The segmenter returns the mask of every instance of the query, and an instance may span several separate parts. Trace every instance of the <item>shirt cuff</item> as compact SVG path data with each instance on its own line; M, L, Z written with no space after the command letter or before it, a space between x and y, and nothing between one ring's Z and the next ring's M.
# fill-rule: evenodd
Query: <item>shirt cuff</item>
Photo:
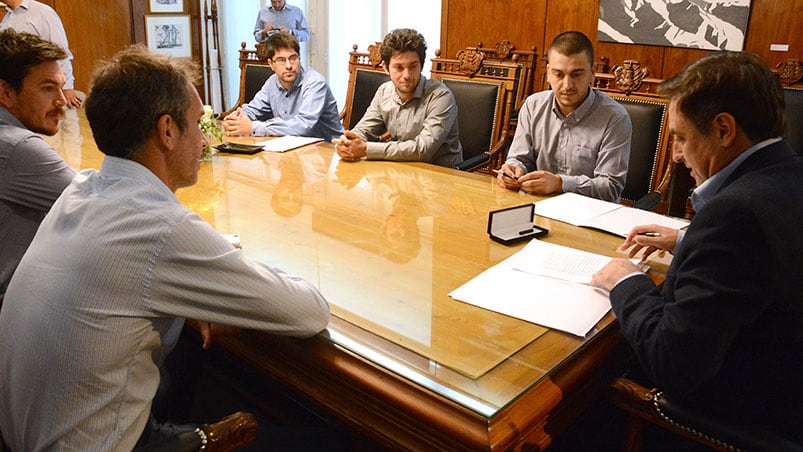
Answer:
M562 190L565 194L569 192L576 193L577 191L577 182L575 178L571 176L565 175L560 175L562 183Z
M378 142L366 141L366 158L369 160L381 160L385 158L385 150L388 143L382 142Z

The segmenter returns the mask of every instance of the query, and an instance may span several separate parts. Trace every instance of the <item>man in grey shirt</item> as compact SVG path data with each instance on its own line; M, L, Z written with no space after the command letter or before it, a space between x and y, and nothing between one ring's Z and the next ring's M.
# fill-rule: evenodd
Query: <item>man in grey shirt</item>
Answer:
M192 62L158 55L132 45L97 72L86 105L86 113L98 148L106 154L101 170L82 170L52 207L11 280L0 316L0 401L0 432L12 450L133 450L141 436L155 442L159 437L146 428L159 380L158 366L174 345L185 318L291 336L310 337L325 328L329 319L329 304L311 283L250 259L176 199L175 190L196 183L203 149L208 143L198 126L204 109L193 82L197 74L186 66Z
M76 174L53 149L37 133L53 135L57 132L67 101L62 91L65 78L59 63L67 55L60 47L35 35L5 30L0 33L0 303L13 273L35 234L40 223L57 198Z
M463 161L457 121L457 106L453 95L441 82L421 76L426 53L426 44L422 35L411 29L397 29L385 36L380 50L384 67L392 80L380 86L365 114L358 124L339 139L333 140L338 154L344 161L357 161L364 157L368 159L404 161L422 161L444 166L454 167Z
M517 129L505 163L496 177L500 186L539 195L548 195L566 192L573 192L617 203L625 185L629 161L632 125L628 113L620 104L603 93L590 87L594 77L592 66L594 59L593 46L586 36L579 32L571 31L558 35L548 49L547 75L551 89L528 96L519 113Z

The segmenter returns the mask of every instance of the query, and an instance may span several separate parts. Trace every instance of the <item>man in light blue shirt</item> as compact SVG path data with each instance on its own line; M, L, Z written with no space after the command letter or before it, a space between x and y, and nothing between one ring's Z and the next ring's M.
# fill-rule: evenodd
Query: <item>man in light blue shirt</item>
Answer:
M259 11L254 30L254 36L257 42L262 42L272 35L279 32L287 32L293 35L300 43L309 39L309 28L306 22L303 12L299 8L286 4L286 0L271 0L271 6L266 6Z
M185 319L304 338L324 330L329 320L329 305L313 284L275 268L251 260L176 198L175 191L196 183L203 149L208 143L198 126L204 109L192 81L198 76L185 61L153 53L134 46L121 52L97 72L86 105L86 115L99 150L106 154L100 171L88 169L79 173L51 208L10 281L0 313L0 427L3 439L14 451L53 450L131 450L140 445L157 441L162 428L150 428L151 406L161 379L158 368L175 344Z
M0 22L0 31L9 28L13 29L18 32L27 32L38 36L59 46L65 51L67 56L59 62L66 80L63 89L69 107L79 107L84 100L74 88L74 79L72 65L73 56L70 52L67 37L62 23L57 13L49 6L34 0L5 0L6 5L6 14Z
M312 69L304 69L300 64L298 40L288 33L276 33L268 39L268 60L274 72L251 101L224 118L224 130L231 135L283 136L287 135L296 136L317 137L328 141L341 135L344 131L335 99L323 76Z

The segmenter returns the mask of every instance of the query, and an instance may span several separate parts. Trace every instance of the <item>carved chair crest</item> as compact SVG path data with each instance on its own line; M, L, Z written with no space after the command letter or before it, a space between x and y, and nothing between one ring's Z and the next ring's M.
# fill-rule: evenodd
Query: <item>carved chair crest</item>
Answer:
M457 58L459 62L459 66L458 70L460 74L470 77L478 72L485 57L484 53L475 49L468 48L468 49L458 51Z
M631 94L633 91L637 91L641 86L643 81L647 76L649 72L647 68L642 68L640 62L636 60L625 60L621 66L618 65L613 68L614 80L617 87L619 89L627 95Z

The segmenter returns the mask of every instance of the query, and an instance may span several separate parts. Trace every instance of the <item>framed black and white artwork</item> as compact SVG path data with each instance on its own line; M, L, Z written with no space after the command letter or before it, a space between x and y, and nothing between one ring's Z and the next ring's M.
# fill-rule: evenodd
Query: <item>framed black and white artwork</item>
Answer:
M192 57L191 40L190 15L145 15L146 39L148 49L152 51L178 57Z
M150 0L150 13L184 13L183 0Z
M598 41L679 47L713 50L725 50L738 51L743 50L751 0L600 0L600 12L598 25Z

